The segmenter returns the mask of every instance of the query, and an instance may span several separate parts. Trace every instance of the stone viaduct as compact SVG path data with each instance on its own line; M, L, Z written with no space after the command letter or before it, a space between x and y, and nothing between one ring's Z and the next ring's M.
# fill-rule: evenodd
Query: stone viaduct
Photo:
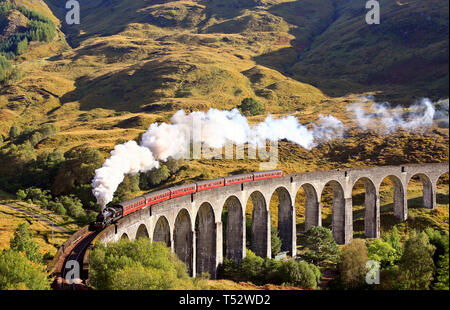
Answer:
M251 248L258 256L271 257L271 224L269 206L272 197L276 191L279 199L278 214L279 235L282 241L282 250L296 256L296 222L295 201L297 192L303 187L306 196L305 217L305 229L321 224L321 197L323 190L328 183L333 191L332 214L332 233L338 244L346 244L351 242L353 234L352 189L359 180L363 181L365 189L365 213L364 217L365 235L370 238L380 238L380 203L379 194L381 183L389 178L394 188L394 215L400 221L406 221L408 216L407 201L407 187L410 180L415 176L419 177L423 185L423 208L436 208L436 185L439 178L449 170L447 162L443 164L432 164L374 167L359 169L347 169L286 175L281 178L227 186L176 198L141 210L123 218L117 223L106 228L98 237L98 241L105 243L118 241L122 238L132 239L145 237L153 241L164 242L186 264L191 275L207 272L214 278L224 256L240 261L245 255L246 239L245 208L250 197L253 204L251 234ZM222 239L226 239L224 248Z

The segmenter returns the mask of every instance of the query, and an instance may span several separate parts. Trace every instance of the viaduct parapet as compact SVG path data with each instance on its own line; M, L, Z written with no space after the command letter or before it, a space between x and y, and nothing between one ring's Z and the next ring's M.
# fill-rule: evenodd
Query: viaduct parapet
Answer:
M321 197L325 186L329 184L333 190L332 215L332 231L337 244L347 244L351 242L353 234L352 191L356 183L362 179L365 189L365 209L364 222L366 238L380 238L380 186L384 180L389 179L394 186L394 215L400 222L408 219L407 196L407 188L409 181L417 175L423 183L423 207L431 209L436 208L436 187L438 178L449 171L448 163L442 164L421 164L348 169L287 175L281 178L258 181L218 188L172 199L144 209L125 217L115 224L110 226L99 235L98 241L105 243L118 241L122 238L134 239L144 237L156 242L164 242L187 266L191 276L207 272L215 279L218 267L222 262L224 256L239 261L245 257L246 239L245 209L250 198L253 206L251 232L251 250L261 257L271 257L271 224L269 206L272 197L276 191L279 199L278 214L279 235L282 241L282 251L288 251L292 256L296 256L296 219L295 200L298 191L303 188L306 196L305 215L305 229L322 225ZM225 237L225 246L221 246ZM223 213L226 219L222 221Z

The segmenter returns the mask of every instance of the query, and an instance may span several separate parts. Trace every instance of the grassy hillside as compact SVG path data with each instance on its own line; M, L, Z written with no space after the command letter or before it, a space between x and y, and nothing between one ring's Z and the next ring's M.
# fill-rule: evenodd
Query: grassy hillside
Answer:
M280 142L280 167L289 172L359 166L448 161L448 129L436 126L424 135L401 132L388 136L360 131L346 112L347 105L356 100L367 85L378 96L394 94L411 104L410 98L394 84L374 86L368 82L356 81L368 67L383 71L387 64L381 57L371 64L362 55L361 49L370 54L410 53L412 49L432 51L426 57L442 57L446 52L441 34L425 36L421 25L415 33L410 45L389 36L389 46L383 49L386 36L364 30L364 9L357 10L357 2L324 0L316 1L249 0L243 1L169 1L147 0L119 1L81 0L82 24L71 26L56 22L59 34L52 42L31 44L25 53L12 62L24 76L19 82L0 86L0 133L3 137L0 148L10 147L9 129L16 125L21 132L35 130L50 122L60 129L55 135L41 141L32 148L36 154L56 150L64 152L74 147L89 145L101 151L106 156L115 144L137 138L151 123L167 121L176 110L206 110L211 107L226 109L236 107L246 96L255 98L276 117L289 114L294 115L304 123L312 122L321 114L332 114L344 122L350 129L344 138L308 151L289 143ZM260 169L257 161L201 161L186 162L186 167L162 186L189 181L199 177L210 177ZM446 12L444 1L434 1L421 5L413 1L403 6L390 2L381 6L387 26L392 19L409 20L409 15L417 11L432 16L433 23L445 25ZM448 68L440 64L429 69L430 75L417 74L417 78L430 81L423 87L416 83L405 83L399 86L413 89L416 94L439 96L446 94L441 88L429 95L427 88L441 83L440 72L448 75ZM17 3L54 19L65 20L64 2L54 0L38 1L23 0ZM249 118L252 123L263 120L263 116ZM330 92L329 82L335 83L334 92ZM346 95L330 98L329 93ZM398 32L384 29L391 36ZM338 58L340 66L333 64ZM439 7L440 15L434 18ZM412 60L412 68L418 64Z

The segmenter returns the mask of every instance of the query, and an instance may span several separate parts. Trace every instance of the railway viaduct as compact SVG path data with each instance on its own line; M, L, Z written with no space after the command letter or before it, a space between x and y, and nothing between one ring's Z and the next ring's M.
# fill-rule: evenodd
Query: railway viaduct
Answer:
M286 175L280 178L222 187L177 198L156 205L151 208L147 207L122 219L117 223L106 228L99 236L98 241L105 243L118 241L122 238L132 239L143 237L148 238L152 241L164 242L187 265L191 276L207 271L215 279L217 268L225 256L239 261L245 256L246 238L245 209L250 198L253 205L250 248L258 255L264 257L271 257L271 224L269 206L272 196L277 192L279 201L278 212L279 235L282 241L282 250L296 256L296 218L295 201L297 192L303 187L306 196L305 215L305 229L321 225L321 196L325 186L329 184L333 190L332 215L332 233L338 244L346 244L351 242L353 233L352 202L352 189L358 181L362 180L365 188L365 208L364 217L365 235L370 238L380 238L380 201L379 194L381 183L389 178L394 188L394 215L400 221L406 221L408 216L407 201L407 188L409 181L417 175L423 183L423 208L436 208L436 185L439 178L449 170L448 163L375 167L356 169L347 169ZM224 248L222 239L226 239Z

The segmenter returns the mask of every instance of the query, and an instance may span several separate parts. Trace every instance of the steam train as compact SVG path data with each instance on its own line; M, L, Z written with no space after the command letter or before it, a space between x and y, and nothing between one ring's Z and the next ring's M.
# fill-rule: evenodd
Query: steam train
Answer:
M137 211L145 207L151 206L167 200L199 192L221 187L275 178L279 178L283 176L283 170L271 170L273 171L258 172L233 176L210 180L200 181L195 183L187 184L149 193L145 195L105 208L97 217L96 221L91 224L92 229L96 230L100 230L116 222L121 218Z

